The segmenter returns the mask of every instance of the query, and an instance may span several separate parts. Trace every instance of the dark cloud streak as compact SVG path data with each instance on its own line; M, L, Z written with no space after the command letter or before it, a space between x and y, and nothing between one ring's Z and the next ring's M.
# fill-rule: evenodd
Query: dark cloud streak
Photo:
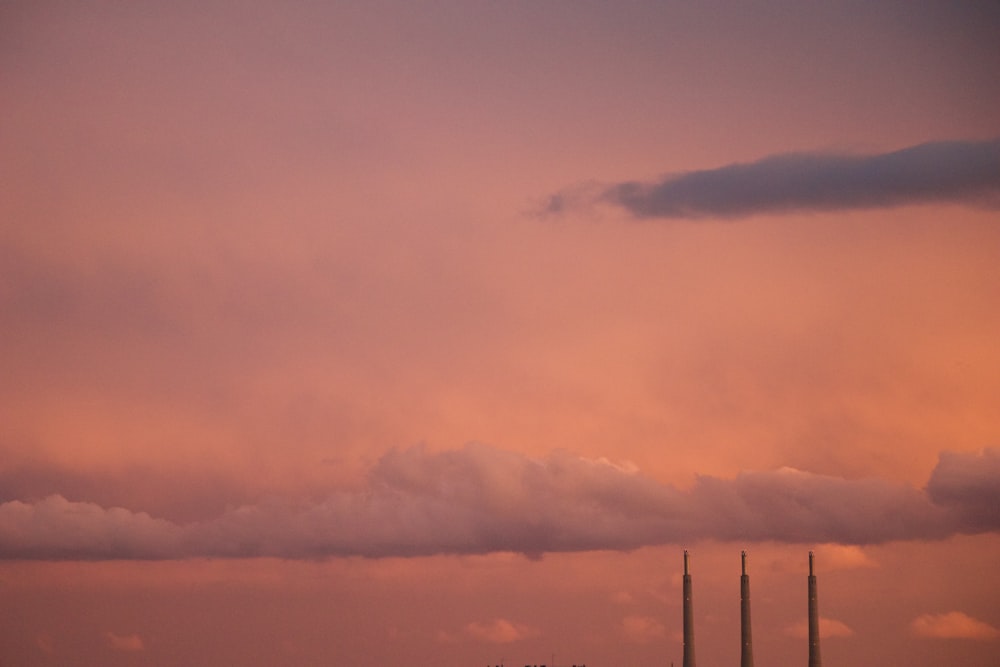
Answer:
M597 195L596 200L622 207L637 218L691 219L714 218L732 218L797 211L829 211L878 208L939 202L994 205L1000 202L1000 139L985 141L956 141L925 143L889 153L866 156L819 153L804 153L769 156L758 161L672 175L651 183L631 181L610 185ZM580 191L567 191L552 196L547 210L552 214L568 209Z

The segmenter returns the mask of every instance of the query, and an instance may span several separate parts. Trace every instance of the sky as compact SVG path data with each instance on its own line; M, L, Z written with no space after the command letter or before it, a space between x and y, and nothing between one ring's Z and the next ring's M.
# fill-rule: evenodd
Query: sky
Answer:
M681 664L681 553L691 552L697 659L705 667L739 660L739 552L748 551L757 664L806 662L807 552L815 551L824 660L827 664L995 667L1000 646L1000 118L1000 12L989 2L368 2L10 2L0 6L0 599L0 665L578 665L628 667Z

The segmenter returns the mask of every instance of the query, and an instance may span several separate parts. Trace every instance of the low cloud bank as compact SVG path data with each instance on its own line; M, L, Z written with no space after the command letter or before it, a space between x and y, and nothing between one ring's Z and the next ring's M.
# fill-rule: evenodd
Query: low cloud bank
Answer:
M210 519L180 523L121 508L110 508L53 495L33 502L13 500L0 504L0 557L8 559L171 559L193 557L259 557L310 558L340 556L390 557L516 551L535 557L547 552L622 550L703 539L800 543L876 544L893 540L939 539L958 534L1000 531L1000 449L971 454L943 453L925 490L875 479L851 480L787 469L742 473L733 480L703 476L686 492L602 460L590 460L559 451L542 460L476 443L457 450L433 453L422 447L390 451L373 467L364 490L333 493L320 502L269 501L232 508Z
M551 196L546 211L553 214L581 204L581 199L592 199L622 207L635 217L673 219L730 218L795 211L833 211L943 202L996 205L1000 199L1000 139L984 141L954 141L926 143L883 154L859 155L808 153L773 155L757 161L671 175L654 182L627 181L608 186L599 191L572 189Z

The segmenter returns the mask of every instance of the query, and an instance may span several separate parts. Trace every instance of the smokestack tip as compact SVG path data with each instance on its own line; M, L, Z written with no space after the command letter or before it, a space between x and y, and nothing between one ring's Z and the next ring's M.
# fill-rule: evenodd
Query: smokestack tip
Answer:
M814 567L814 553L811 551L808 552L809 564L809 576L813 576L814 572L813 573Z
M741 551L742 570L742 574L745 575L747 574L747 554L746 550Z

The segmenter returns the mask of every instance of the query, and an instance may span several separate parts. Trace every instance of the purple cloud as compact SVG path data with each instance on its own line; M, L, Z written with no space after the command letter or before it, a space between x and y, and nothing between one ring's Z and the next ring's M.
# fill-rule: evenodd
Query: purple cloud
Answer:
M595 195L597 201L619 206L637 218L687 219L732 218L797 211L829 211L888 207L939 202L958 202L996 205L1000 200L1000 138L986 141L954 141L926 143L887 153L872 155L805 153L774 155L749 163L733 164L717 168L672 174L653 182L627 181L606 187ZM572 207L582 196L576 188L550 196L547 212L556 213Z
M927 485L927 494L934 503L949 510L965 532L982 532L997 529L1000 525L1000 449L987 449L975 455L946 452L942 453Z
M209 519L180 523L125 509L65 499L57 494L32 502L13 500L0 504L0 557L11 559L167 559L191 557L281 557L285 558L418 556L445 553L463 554L514 551L537 557L544 553L607 549L618 550L707 539L799 543L828 542L871 544L895 540L939 539L953 534L1000 531L1000 517L995 510L1000 482L1000 451L986 450L977 454L944 453L925 490L875 479L851 480L788 469L744 473L731 480L703 476L686 492L602 460L589 460L561 451L539 460L477 443L458 450L435 453L420 447L390 451L372 469L365 489L334 492L318 503L277 498L231 508Z

